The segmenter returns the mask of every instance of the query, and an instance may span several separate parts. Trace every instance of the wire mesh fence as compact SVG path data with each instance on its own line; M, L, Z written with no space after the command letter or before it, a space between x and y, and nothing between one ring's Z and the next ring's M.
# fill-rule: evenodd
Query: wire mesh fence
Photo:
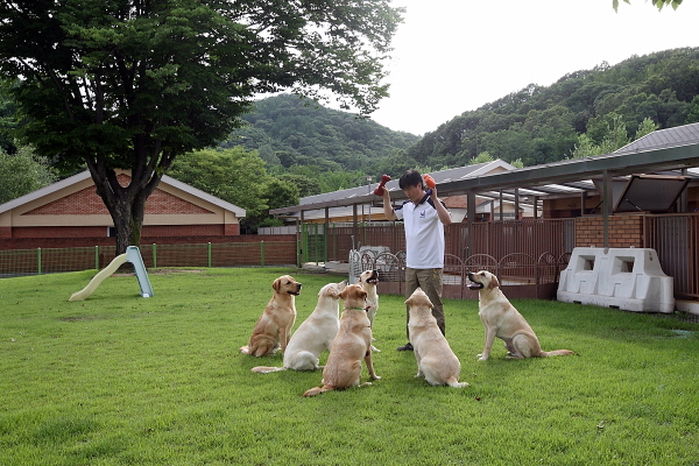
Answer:
M272 241L186 244L151 244L139 246L146 267L151 268L176 267L218 267L283 265L296 264L296 241ZM0 250L0 277L65 272L92 269L101 269L115 258L115 246L95 246L89 247L21 249L11 250Z

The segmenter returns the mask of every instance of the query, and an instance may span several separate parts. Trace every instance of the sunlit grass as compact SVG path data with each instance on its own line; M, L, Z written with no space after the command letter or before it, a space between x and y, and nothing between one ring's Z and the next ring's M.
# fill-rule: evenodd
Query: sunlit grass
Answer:
M375 369L383 378L371 387L324 394L310 400L300 397L304 390L320 383L320 373L285 372L263 375L249 372L254 365L281 365L281 355L258 359L238 354L271 293L270 283L276 276L290 272L305 285L297 301L298 325L313 309L319 287L343 277L303 274L285 269L227 269L150 275L156 297L140 299L135 277L110 277L86 302L67 303L70 294L84 287L95 272L87 272L0 280L0 464L197 464L220 463L263 464L695 464L699 457L699 326L667 318L547 301L515 301L538 334L545 350L569 348L580 356L518 361L506 360L504 347L497 341L489 362L475 361L482 348L483 334L475 301L446 300L447 336L462 365L462 378L472 386L464 389L433 387L414 377L416 369L413 353L395 352L395 347L405 342L403 298L383 295L375 326L376 346L383 350L374 356Z

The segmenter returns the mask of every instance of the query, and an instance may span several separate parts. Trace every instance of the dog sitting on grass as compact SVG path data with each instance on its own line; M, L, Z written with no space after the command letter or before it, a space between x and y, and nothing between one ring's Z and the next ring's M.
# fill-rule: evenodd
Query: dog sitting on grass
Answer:
M379 274L378 270L366 270L359 275L359 283L367 294L367 313L372 329L372 340L376 340L373 338L374 326L374 320L379 308L379 296L377 290L377 285L379 281ZM373 345L372 346L372 352L382 352Z
M283 367L272 367L260 366L252 368L253 372L266 374L285 370L312 371L320 368L319 363L319 357L321 353L329 348L339 329L339 303L340 295L347 285L346 280L339 283L330 283L322 287L318 294L317 304L314 310L293 334L284 352Z
M500 289L500 283L495 275L485 270L474 273L469 272L467 276L470 282L469 288L479 291L479 316L485 328L485 345L482 353L476 356L481 360L488 360L495 337L501 338L505 342L509 358L521 359L535 357L547 357L565 355L575 355L573 351L565 349L546 352L542 350L538 338L526 320L509 301Z
M272 286L274 293L256 324L248 344L240 348L241 353L259 357L272 354L280 348L283 352L286 349L297 314L295 306L295 296L299 295L302 285L289 275L284 275L274 280Z
M372 334L369 319L366 312L367 302L367 294L360 285L348 285L339 296L344 300L344 308L340 320L340 328L331 345L329 356L323 372L322 385L307 390L303 395L307 397L314 396L328 391L345 389L351 387L371 385L371 382L366 382L360 385L361 367L362 358L367 367L371 380L380 380L373 367L371 348L371 338Z
M416 377L423 377L431 385L448 385L455 388L462 388L470 385L465 382L458 382L461 367L460 362L451 349L446 339L439 329L436 318L432 314L433 305L424 291L419 286L405 302L409 310L409 340L412 345L417 364L418 370Z

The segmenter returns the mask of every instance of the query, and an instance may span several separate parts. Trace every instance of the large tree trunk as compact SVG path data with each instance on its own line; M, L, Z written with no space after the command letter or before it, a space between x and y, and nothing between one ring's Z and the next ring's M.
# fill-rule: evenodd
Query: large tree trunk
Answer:
M116 255L124 253L129 245L140 246L141 234L145 210L145 202L160 181L161 176L155 168L150 169L144 166L142 170L132 170L130 185L124 187L119 184L116 172L95 161L88 161L88 166L95 184L97 193L101 197L111 216L116 230Z
M139 207L139 197L130 205L124 205L120 208L114 209L109 209L116 229L116 255L123 253L128 245L140 245L142 225L143 221L143 215L138 215L134 212L144 212L145 201L140 202L142 204Z

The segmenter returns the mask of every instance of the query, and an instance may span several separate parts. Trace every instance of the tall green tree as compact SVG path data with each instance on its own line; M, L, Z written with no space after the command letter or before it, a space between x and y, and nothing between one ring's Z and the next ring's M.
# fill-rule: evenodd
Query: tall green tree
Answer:
M269 208L264 199L264 187L268 181L269 176L266 170L265 164L255 152L246 150L240 146L224 150L206 149L180 155L173 165L170 174L177 179L245 209L248 216L256 216Z
M73 167L86 164L116 227L117 253L123 252L128 244L139 244L145 201L178 155L212 145L229 133L255 94L288 89L316 97L330 90L344 107L354 105L363 113L370 113L387 91L383 67L401 12L389 6L388 0L311 0L300 2L261 0L8 0L0 2L0 73L7 78L21 80L13 89L23 121L22 135L36 146L38 151ZM129 187L120 187L114 169L131 168L132 178Z
M0 204L7 202L18 197L29 193L56 181L56 175L53 169L49 166L48 161L44 158L36 155L33 149L27 146L21 146L15 150L15 154L9 154L0 147L0 178L2 181L0 184Z

